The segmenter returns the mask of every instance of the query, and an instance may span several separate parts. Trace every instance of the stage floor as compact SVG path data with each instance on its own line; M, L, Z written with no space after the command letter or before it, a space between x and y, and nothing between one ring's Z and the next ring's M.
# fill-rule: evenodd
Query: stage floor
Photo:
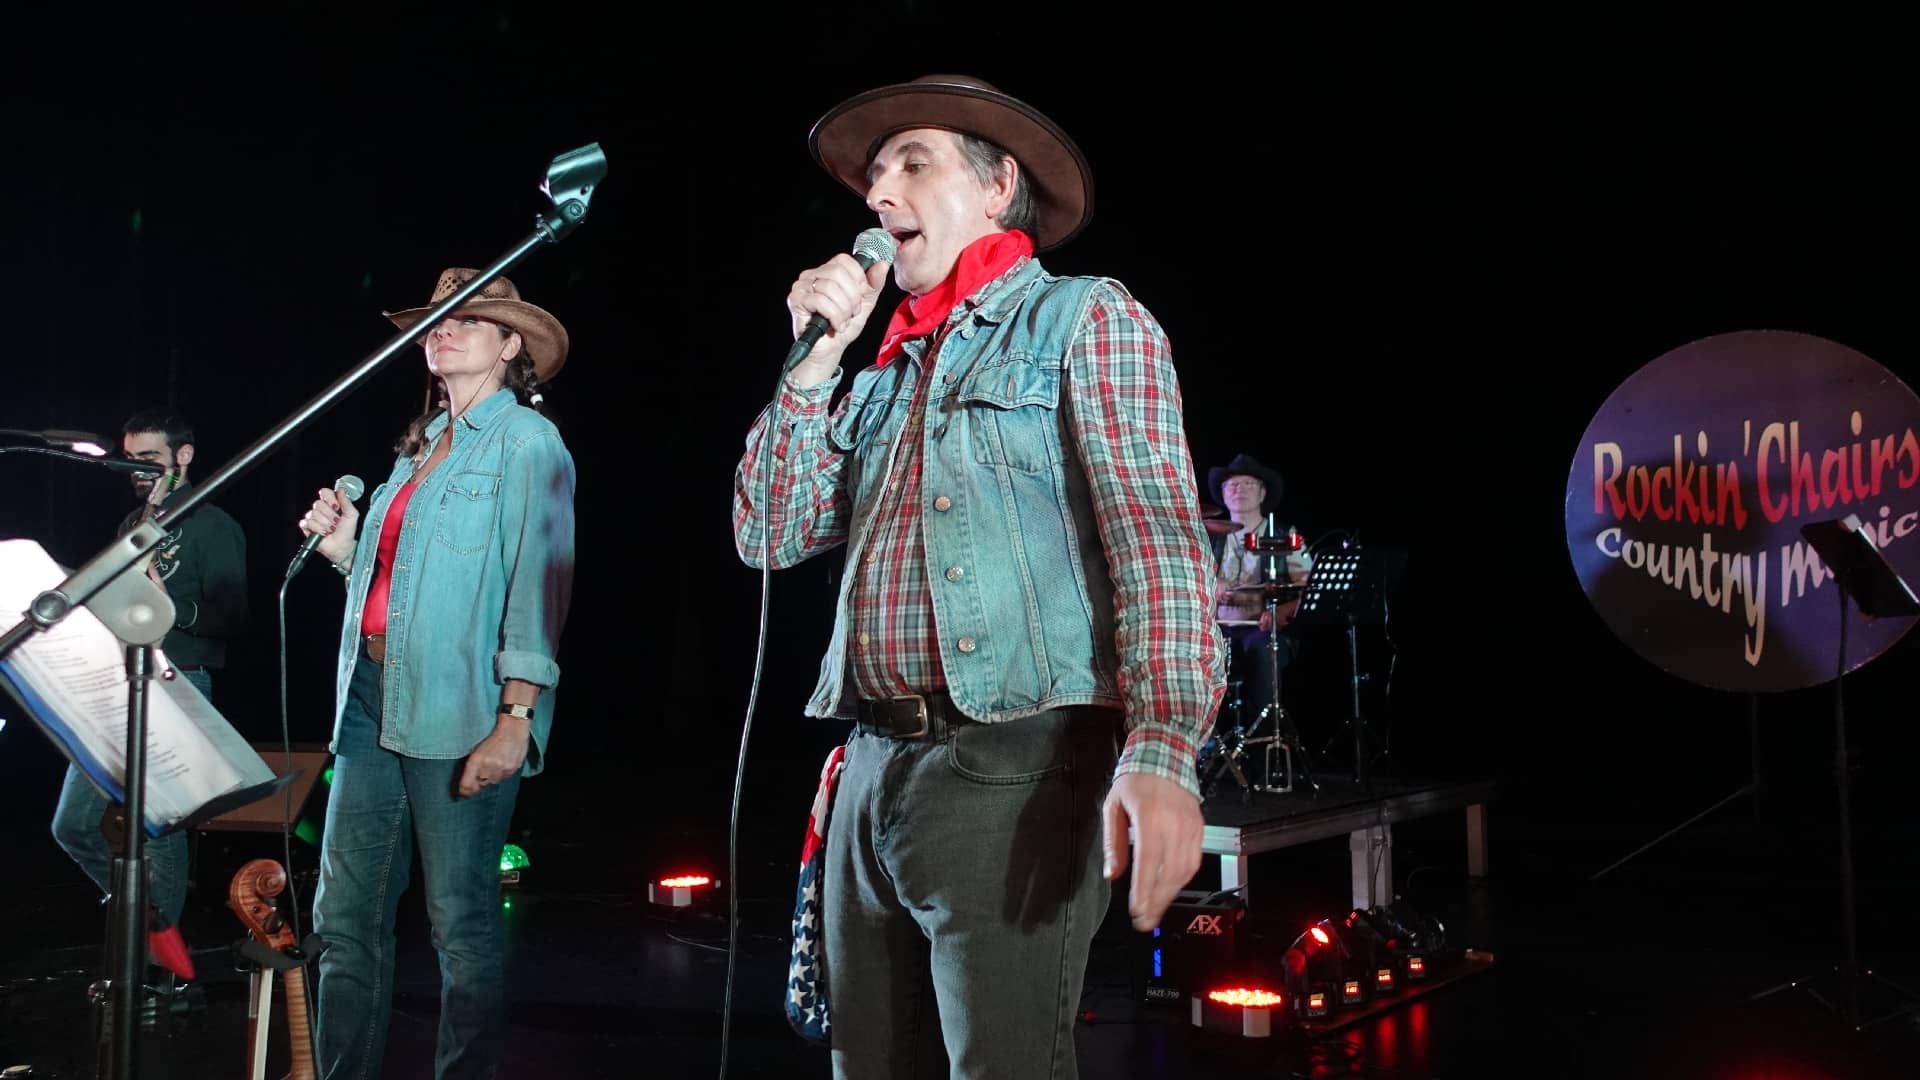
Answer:
M1641 837L1617 829L1591 834L1540 812L1520 813L1503 791L1497 824L1502 857L1484 880L1466 874L1466 838L1454 810L1392 819L1395 891L1458 928L1464 945L1497 954L1497 965L1410 1002L1326 1031L1251 1039L1193 1028L1185 1008L1143 1004L1138 995L1143 937L1127 926L1125 878L1095 939L1076 1037L1083 1076L1102 1078L1548 1076L1559 1077L1920 1076L1920 1036L1903 1026L1855 1036L1803 993L1750 1001L1752 993L1818 967L1832 955L1824 884L1826 848L1752 834L1734 815L1710 821L1594 883L1588 876ZM706 851L724 867L725 832L617 827L617 815L585 815L557 790L547 802L531 800L515 834L533 861L511 899L511 1022L505 1078L716 1077L727 964L723 911L665 912L647 903L645 880L688 851ZM98 975L105 923L90 886L44 836L44 827L16 824L0 901L0 1066L32 1064L36 1080L92 1076L85 984ZM827 1077L827 1055L789 1032L782 1013L795 838L787 823L742 833L740 930L727 1075ZM185 926L202 972L206 1006L169 1035L144 1040L143 1077L209 1080L242 1076L246 982L225 953L243 929L210 887L246 858L278 854L279 838L235 834L229 844L205 846ZM1255 919L1278 941L1348 904L1347 851L1316 840L1247 855ZM438 1013L438 971L416 892L403 903L388 1077L427 1076ZM1396 799L1468 799L1485 790L1399 784L1375 807L1349 792L1257 799L1251 810L1218 799L1208 818L1252 845L1276 835L1303 837L1315 815L1388 812ZM1874 962L1901 978L1920 970L1912 939L1878 931L1862 940ZM1920 889L1888 875L1861 881L1874 912L1911 910ZM284 1074L284 1030L268 1072Z

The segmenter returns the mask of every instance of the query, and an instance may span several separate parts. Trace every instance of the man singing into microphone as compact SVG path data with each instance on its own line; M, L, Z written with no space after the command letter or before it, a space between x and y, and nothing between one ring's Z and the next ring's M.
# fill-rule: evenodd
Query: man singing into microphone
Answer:
M786 299L796 333L817 314L832 327L782 384L775 427L764 413L750 432L734 483L736 547L747 564L786 567L844 542L848 546L832 638L807 713L855 720L829 822L822 904L834 1067L838 1077L1075 1076L1073 1027L1092 935L1108 907L1110 881L1129 871L1133 925L1149 930L1199 866L1202 826L1194 753L1223 691L1223 646L1209 616L1212 577L1167 339L1153 316L1113 279L1049 276L1034 256L1074 237L1091 215L1091 171L1073 140L1034 108L968 76L935 76L865 92L835 106L813 128L809 146L826 171L861 197L899 244L891 275L907 295L892 312L877 355L830 411L843 353L873 313L888 270L844 254L799 274Z
M159 646L175 673L212 698L212 672L225 666L227 642L243 632L248 618L245 538L236 520L212 503L203 503L179 522L169 522L167 536L154 552L148 573L166 589L175 606L175 624ZM162 411L143 411L129 418L123 427L123 456L165 467L167 471L158 478L135 476L132 487L142 503L119 524L121 536L189 487L188 470L195 453L193 428L184 417ZM70 765L54 815L52 831L56 841L105 893L111 891L113 852L101 828L108 801L77 768ZM176 927L185 901L188 855L185 832L174 832L146 844L144 858L151 871L150 895L157 915L148 934L153 959L186 976L191 969Z

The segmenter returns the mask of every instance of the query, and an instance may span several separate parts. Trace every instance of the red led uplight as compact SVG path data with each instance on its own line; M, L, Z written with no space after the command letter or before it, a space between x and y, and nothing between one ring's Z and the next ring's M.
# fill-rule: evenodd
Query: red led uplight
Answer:
M1279 993L1258 989L1234 988L1236 989L1211 991L1208 995L1210 1000L1230 1006L1249 1007L1269 1007L1279 1005L1283 999Z
M1316 926L1310 929L1311 936L1319 943L1324 945L1330 943L1330 936L1321 928Z
M688 888L708 885L712 881L708 876L688 875L661 879L659 885L666 888Z

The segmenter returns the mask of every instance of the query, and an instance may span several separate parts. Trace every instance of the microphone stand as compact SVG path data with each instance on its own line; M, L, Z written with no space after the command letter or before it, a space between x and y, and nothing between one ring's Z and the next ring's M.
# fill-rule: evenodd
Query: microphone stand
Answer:
M19 452L48 455L65 460L100 466L115 471L158 478L166 471L163 466L129 459L97 456L44 446L0 446L0 454Z
M24 618L0 637L0 657L5 657L34 634L52 629L77 607L86 607L126 644L129 683L124 802L127 823L125 853L115 861L113 906L117 933L110 983L111 1036L105 1077L130 1078L138 1075L136 1028L144 952L141 943L145 904L145 810L147 701L153 648L172 628L175 608L166 593L140 566L167 535L167 523L188 515L213 493L251 467L365 381L393 357L419 339L417 329L403 330L200 484L193 485L176 506L162 508L96 555L54 588L36 596ZM536 217L536 228L510 251L428 312L418 325L432 326L543 243L556 243L584 221L592 194L606 173L605 158L597 142L553 158L541 188L554 206Z

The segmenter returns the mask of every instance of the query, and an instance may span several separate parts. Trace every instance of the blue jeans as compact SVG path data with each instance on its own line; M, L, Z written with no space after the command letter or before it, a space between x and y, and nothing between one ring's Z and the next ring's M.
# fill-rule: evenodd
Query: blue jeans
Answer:
M926 1080L954 1077L1018 1080L1077 1077L1074 1030L1091 939L1107 910L1111 890L1101 871L1101 810L1115 762L1121 717L1115 711L1068 707L1005 723L959 725L938 742L856 735L850 740L829 819L822 905L834 1075L845 1080Z
M106 895L112 893L114 853L102 829L102 818L111 803L76 766L69 765L50 827L55 840ZM184 907L187 886L188 846L185 831L178 831L156 839L149 838L142 851L148 874L148 899L166 925L177 925ZM205 696L211 697L211 676L204 668L179 672Z
M465 759L419 759L396 754L379 746L381 666L363 653L355 665L340 726L322 848L320 880L314 901L314 930L327 944L318 962L317 1069L325 1080L379 1077L385 1050L394 982L396 917L416 847L420 853L429 915L443 976L435 1077L493 1077L504 1044L506 943L499 882L499 863L520 782L517 774L464 799L455 791Z

